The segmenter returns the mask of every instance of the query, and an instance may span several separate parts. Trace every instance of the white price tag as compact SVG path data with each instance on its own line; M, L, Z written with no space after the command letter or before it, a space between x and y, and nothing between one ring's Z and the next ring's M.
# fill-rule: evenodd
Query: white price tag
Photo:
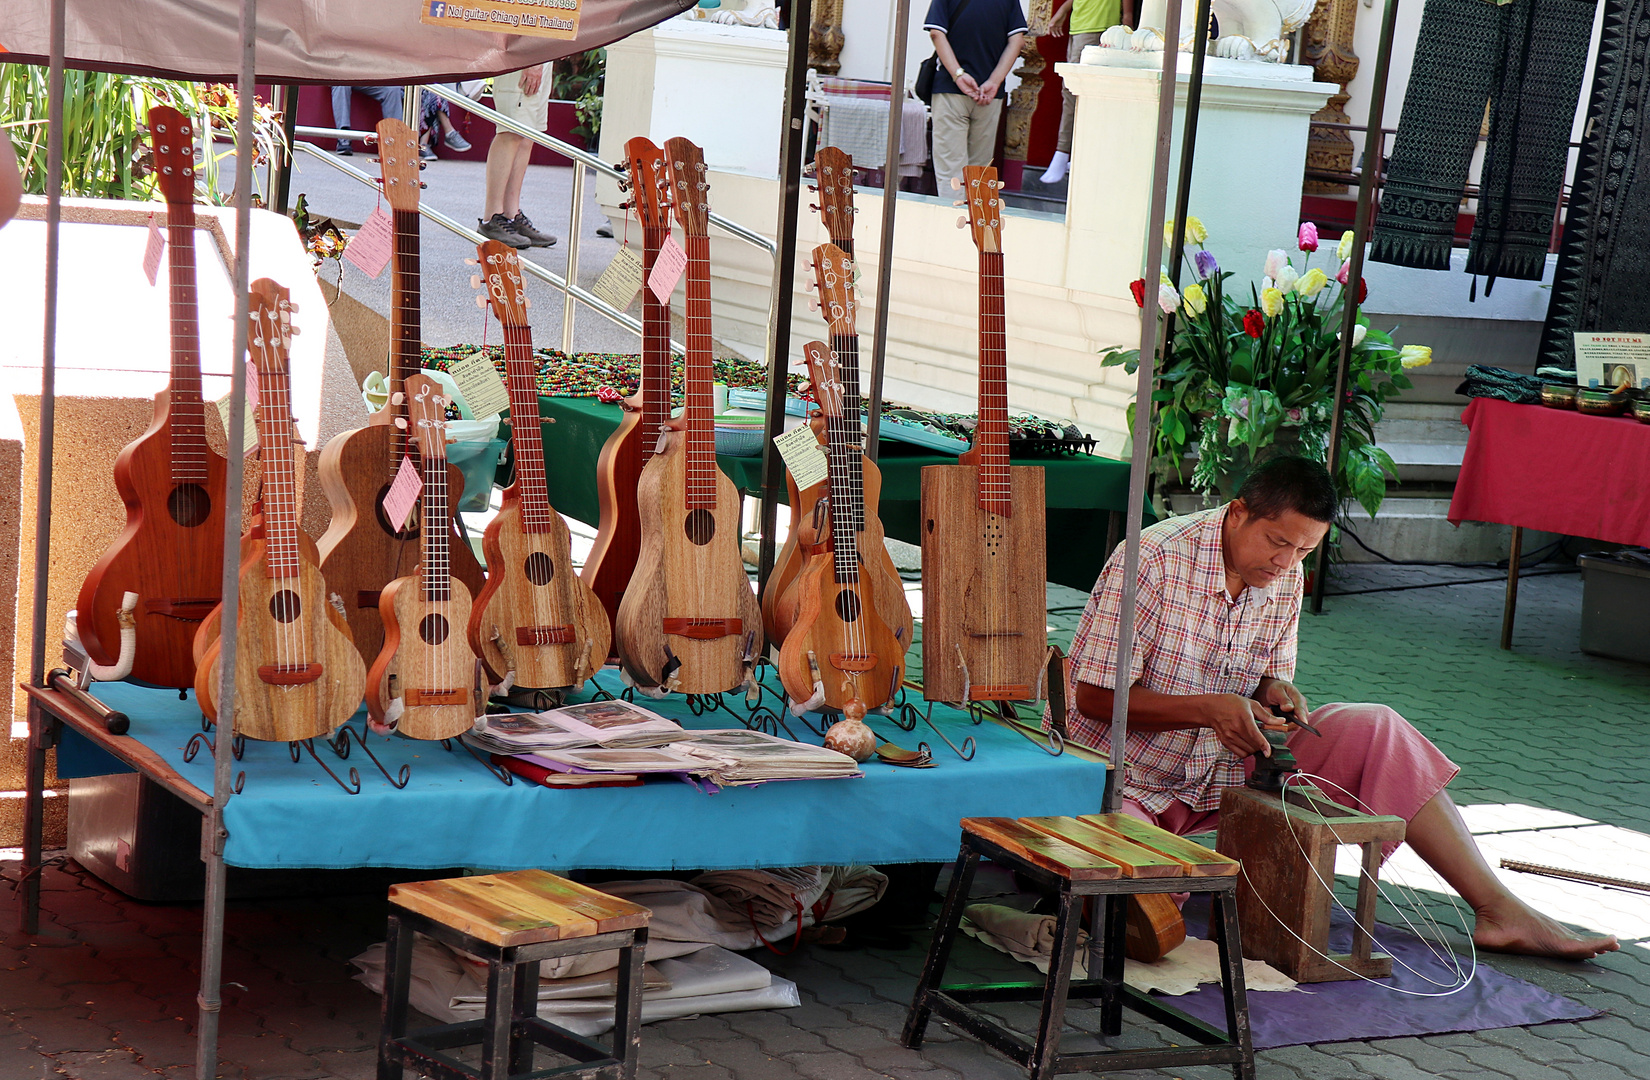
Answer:
M629 246L620 248L610 263L591 288L592 292L617 310L625 312L644 286L644 268L641 260Z
M492 362L485 353L479 352L449 366L448 373L463 396L473 418L483 419L501 412L509 405L508 393Z
M804 490L826 480L828 475L828 461L825 448L819 443L811 425L802 424L777 437L773 441L799 490Z

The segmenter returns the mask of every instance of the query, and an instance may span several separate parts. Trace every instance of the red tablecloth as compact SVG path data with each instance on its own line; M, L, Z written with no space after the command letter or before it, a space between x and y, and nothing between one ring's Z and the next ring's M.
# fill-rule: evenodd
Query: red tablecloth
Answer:
M1571 411L1476 397L1462 415L1471 433L1448 517L1453 524L1466 520L1497 523L1627 544L1650 545L1650 426L1628 417L1594 417Z

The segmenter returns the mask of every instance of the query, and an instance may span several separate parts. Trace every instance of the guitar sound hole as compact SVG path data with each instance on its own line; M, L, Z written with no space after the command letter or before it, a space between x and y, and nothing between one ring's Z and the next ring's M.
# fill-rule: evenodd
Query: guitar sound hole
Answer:
M442 615L438 613L432 613L425 616L419 624L419 634L422 641L428 645L439 645L447 639L450 629L448 620Z
M398 538L415 539L420 538L420 507L416 506L411 512L405 531L400 530L388 519L383 506L384 499L390 489L390 485L384 485L374 498L373 503L376 516L380 527L387 533Z
M549 583L553 577L554 569L552 559L544 552L533 552L526 559L524 563L524 572L529 581L536 586L543 586Z
M174 487L168 498L168 511L174 522L181 527L188 528L196 527L206 522L211 514L211 499L202 485L186 483Z
M270 597L269 608L272 617L278 622L284 624L293 622L299 617L301 610L301 603L298 594L290 590L281 590Z
M837 594L834 606L839 619L844 623L853 623L859 618L861 611L860 600L858 594L850 590L843 590Z
M694 545L703 546L711 542L716 532L716 521L712 511L701 508L693 510L687 515L684 525L685 534Z

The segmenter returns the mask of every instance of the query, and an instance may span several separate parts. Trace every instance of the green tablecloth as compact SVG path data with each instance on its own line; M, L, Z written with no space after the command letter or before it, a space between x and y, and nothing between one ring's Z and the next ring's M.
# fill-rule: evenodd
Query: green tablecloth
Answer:
M1085 592L1091 589L1110 548L1108 540L1120 540L1129 479L1129 463L1087 455L1067 457L1014 459L1014 463L1045 467L1047 510L1047 569L1050 580ZM620 421L620 407L593 398L539 397L549 498L557 511L593 525L600 519L595 483L596 463L602 446ZM887 535L914 544L919 544L920 469L925 465L955 463L955 458L884 438L878 462L883 476L880 517ZM762 458L718 455L718 464L744 494L760 497Z

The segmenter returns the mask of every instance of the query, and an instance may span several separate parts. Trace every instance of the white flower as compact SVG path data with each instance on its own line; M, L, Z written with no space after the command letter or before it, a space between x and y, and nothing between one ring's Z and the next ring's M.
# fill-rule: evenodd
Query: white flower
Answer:
M1264 276L1276 280L1280 275L1284 266L1288 265L1288 254L1281 249L1273 249L1267 253L1264 269Z
M1286 263L1276 276L1276 287L1282 292L1286 294L1292 290L1300 277L1299 272L1291 265Z
M1357 348L1364 340L1367 334L1367 327L1360 323L1355 325L1353 331L1352 342L1353 348ZM1337 340L1342 340L1343 334L1337 332Z

